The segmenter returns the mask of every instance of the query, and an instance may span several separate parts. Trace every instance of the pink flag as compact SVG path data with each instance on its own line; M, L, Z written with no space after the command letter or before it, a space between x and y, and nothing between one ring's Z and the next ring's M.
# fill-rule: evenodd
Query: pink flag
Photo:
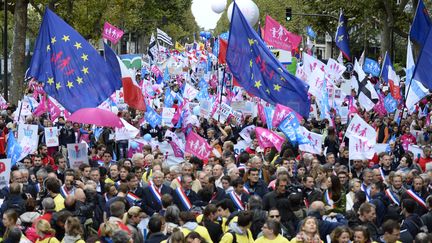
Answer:
M170 144L173 150L175 157L182 158L184 157L184 154L180 147L179 148L178 144L172 141L167 142Z
M299 122L303 119L302 116L297 113L289 107L281 105L282 104L277 104L275 108L275 109L272 121L272 127L278 127L279 124L287 117L290 112L293 112L296 116Z
M259 145L262 148L275 147L280 153L284 139L285 138L283 138L274 132L260 127L256 127L256 133Z
M258 116L263 123L264 124L266 124L266 118L263 105L260 103L258 103Z
M212 148L207 142L207 141L196 133L192 131L191 131L187 137L186 140L185 152L193 155L203 160L207 160L209 157L212 150Z
M375 104L374 108L373 106L374 111L381 117L385 116L387 113L387 112L384 105L384 98L382 94L379 94L379 100L377 104Z
M155 65L154 64L151 68L151 72L154 74L155 74L156 77L161 76L163 76L163 74L159 68Z
M47 111L47 107L46 96L42 96L42 99L38 106L33 112L34 115L36 116L40 116Z
M61 109L53 102L49 99L48 100L48 110L50 114L51 120L53 121L61 115Z
M290 51L297 48L301 42L302 37L294 34L288 31L274 19L267 15L266 17L266 21L264 39L267 43L275 48L277 48L285 50Z
M102 36L106 39L110 41L114 44L115 44L120 40L124 33L122 30L114 26L107 22L104 23L104 28Z

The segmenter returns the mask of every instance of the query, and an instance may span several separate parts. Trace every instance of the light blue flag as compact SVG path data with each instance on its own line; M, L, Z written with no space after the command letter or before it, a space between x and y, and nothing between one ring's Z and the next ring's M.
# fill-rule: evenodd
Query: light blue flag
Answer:
M170 76L168 68L168 65L165 69L163 76L163 79L164 83L168 83L170 80L171 79Z
M10 131L8 137L6 155L7 153L7 158L11 158L11 164L12 166L16 164L18 161L19 157L20 157L22 152L22 148L21 146L16 140L12 131Z
M396 111L397 107L397 100L396 100L392 97L390 93L384 98L384 106L385 108L388 113L392 113L392 112Z
M272 122L274 111L275 110L273 106L268 106L270 107L264 107L264 111L266 119L266 121L268 129L272 129L273 128L272 126Z
M165 92L165 96L164 103L165 107L170 108L173 106L174 101L174 97L172 96L170 88L168 87Z
M162 117L152 108L149 106L147 106L147 112L145 114L145 120L149 123L152 128L154 128L159 125L160 125L162 121Z

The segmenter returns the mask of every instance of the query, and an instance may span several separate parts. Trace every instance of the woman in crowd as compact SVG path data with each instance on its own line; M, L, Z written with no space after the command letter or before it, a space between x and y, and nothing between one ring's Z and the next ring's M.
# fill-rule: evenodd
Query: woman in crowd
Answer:
M367 227L363 226L359 226L355 227L353 231L354 231L353 236L354 240L353 243L372 243L371 238L370 240L370 235L368 230Z
M62 243L85 243L84 239L83 241L83 236L84 232L81 224L78 218L76 217L70 217L66 220L65 227L65 235L62 241Z
M51 226L49 222L43 219L41 219L37 222L36 227L36 232L38 236L38 238L36 241L36 243L60 243L60 242L55 236L55 232L56 232Z
M331 212L340 213L345 213L346 205L346 196L339 179L337 175L331 175L327 180L327 190L324 191L323 200L326 206L326 210L329 214Z
M280 223L274 220L267 220L263 226L262 229L263 236L259 237L255 242L256 243L264 243L268 242L281 243L289 243L288 239L284 238L280 233Z
M127 213L125 213L123 219L123 223L127 225L127 227L131 230L132 234L132 238L134 242L142 242L144 241L144 237L142 232L138 227L139 222L140 224L141 218L141 213L142 211L140 207L134 206L129 209Z
M12 209L8 209L3 215L2 221L4 228L5 226L3 237L3 241L7 241L9 238L9 234L13 229L17 228L16 223L17 225L18 214Z
M330 236L331 236L331 242L334 243L347 243L351 242L350 240L352 237L352 233L350 229L348 227L344 226L340 226L333 230L333 231Z
M320 238L318 228L318 224L317 220L313 217L306 217L302 224L301 225L300 230L296 237L291 240L290 243L320 243L322 242Z

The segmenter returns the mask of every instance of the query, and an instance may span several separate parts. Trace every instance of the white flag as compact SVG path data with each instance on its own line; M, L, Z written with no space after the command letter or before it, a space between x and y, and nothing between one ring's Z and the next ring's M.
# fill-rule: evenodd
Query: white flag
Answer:
M308 152L314 154L321 154L322 150L322 140L323 136L319 134L308 131L307 129L301 126L300 128L303 135L303 136L307 138L310 142L309 144L301 144L300 143L299 148L301 151Z
M355 114L348 127L345 133L346 137L350 138L355 136L369 140L373 146L376 142L376 136L377 136L376 132L372 126L371 126L367 123L357 114Z

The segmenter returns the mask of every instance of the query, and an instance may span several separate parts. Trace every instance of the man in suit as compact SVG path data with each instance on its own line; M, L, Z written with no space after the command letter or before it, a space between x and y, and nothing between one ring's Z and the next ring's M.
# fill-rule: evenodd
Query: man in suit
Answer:
M181 211L188 211L196 202L200 201L198 196L196 192L192 190L192 185L193 181L191 176L189 175L183 175L181 179L181 186L176 188L177 189L173 191L173 199L174 203L178 206Z
M142 207L146 214L150 215L150 216L162 210L162 196L166 194L172 194L172 188L163 184L164 174L160 171L153 171L153 178L149 186L143 189L143 193L142 200L143 198Z
M130 203L131 205L136 206L142 204L142 199L144 195L144 191L143 188L139 187L139 180L135 173L128 173L127 177L126 175L126 179L127 185L129 190L127 195L127 199Z
M249 198L249 197L248 193L244 187L244 183L242 179L240 178L236 178L232 183L232 185L234 189L232 192L228 193L226 197L232 201L238 212L239 211L243 211L246 209L246 205L244 205L248 202Z

